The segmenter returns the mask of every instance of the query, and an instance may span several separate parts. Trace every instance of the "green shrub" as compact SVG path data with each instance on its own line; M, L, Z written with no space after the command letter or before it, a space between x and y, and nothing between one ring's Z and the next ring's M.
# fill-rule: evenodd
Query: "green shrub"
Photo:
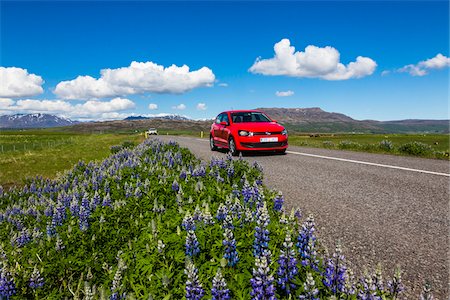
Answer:
M433 150L432 147L426 144L419 142L414 141L402 145L399 147L399 151L406 154L419 156L423 156L431 154Z
M379 147L381 150L388 151L392 151L394 148L394 146L392 142L388 140L383 140L379 143Z
M131 141L124 141L121 146L123 147L121 148L132 148L136 145Z
M323 141L323 146L327 148L334 148L335 146L335 144L331 141Z
M354 142L346 140L339 142L338 147L340 149L359 149L363 146L361 144Z

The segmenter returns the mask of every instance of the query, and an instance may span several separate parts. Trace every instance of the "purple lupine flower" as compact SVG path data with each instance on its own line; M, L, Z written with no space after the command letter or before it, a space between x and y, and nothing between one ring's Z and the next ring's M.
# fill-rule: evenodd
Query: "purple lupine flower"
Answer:
M56 225L53 220L47 223L46 230L47 236L51 238L52 237L56 234Z
M378 294L383 294L384 292L384 285L383 281L381 264L378 264L376 268L375 273L372 277L374 279L372 279L376 288Z
M197 204L196 208L195 208L193 216L193 220L196 222L201 222L202 220L202 211L200 209L199 205Z
M55 209L54 210L53 216L53 220L56 225L57 226L61 226L66 217L66 209L63 203L59 201Z
M347 270L345 264L345 259L342 253L341 247L339 243L338 243L332 257L327 260L325 272L323 282L329 289L330 287L331 292L338 295L345 292L345 285L347 278Z
M120 299L125 298L121 296L120 297L119 292L122 287L122 276L123 272L127 267L122 259L119 255L118 260L118 267L114 276L111 288L112 293L110 297L110 300Z
M227 214L223 223L222 226L223 229L234 229L233 220L233 219L230 214Z
M284 201L284 198L281 192L279 192L277 196L276 196L274 200L274 204L273 209L278 212L280 212L282 209Z
M187 260L186 264L185 271L184 271L187 276L186 287L185 289L186 293L186 299L189 300L197 300L203 298L203 297L205 293L199 280L198 275L198 271L197 269L191 260Z
M316 244L315 227L314 219L311 214L307 219L302 225L297 241L296 245L298 249L301 258L301 262L303 266L309 266L318 271L318 261L316 257L315 242Z
M95 191L92 201L92 208L95 209L99 204L100 206L100 203L101 199L99 194L98 191Z
M301 211L299 208L296 208L294 214L294 216L297 220L297 222L300 222L302 216Z
M376 294L377 290L376 284L374 282L372 276L369 275L366 270L363 278L361 280L359 286L359 290L357 295L357 299L360 300L381 300L382 298Z
M227 176L230 178L234 176L235 172L233 164L229 164L231 165L227 168Z
M176 192L178 192L180 188L178 182L175 180L174 179L172 186L172 190Z
M140 198L142 196L142 192L140 188L138 187L137 187L134 192L134 196L137 198Z
M186 170L183 169L180 173L179 177L181 180L185 180L187 176Z
M74 194L70 203L70 211L72 215L73 216L77 217L79 213L79 203L77 198Z
M228 266L234 267L237 263L239 259L238 253L236 249L236 241L233 234L232 230L228 228L225 228L224 235L223 233L224 238L223 242L222 242L225 247L225 252L224 257L227 261Z
M398 295L405 290L401 280L401 272L400 268L397 268L395 271L394 276L392 280L388 281L387 286L388 286L388 290L392 299L397 299Z
M191 257L195 256L200 252L199 245L195 232L193 230L189 230L187 233L185 245L185 254Z
M33 271L29 280L29 285L32 289L36 289L42 287L44 284L44 280L39 271L36 267L35 267Z
M53 215L53 207L52 205L48 205L44 211L44 215L48 217L52 217Z
M303 294L299 296L299 299L304 300L319 300L319 298L317 296L319 292L319 291L315 286L315 281L311 273L309 272L307 273L306 282L304 282L304 290Z
M211 292L212 296L212 300L226 300L231 299L229 288L228 290L227 287L225 280L222 275L220 268L219 268L216 273L216 274L213 279Z
M222 221L226 218L228 211L227 207L222 203L221 202L217 211L216 217L220 223Z
M422 292L421 292L419 300L434 300L434 298L432 292L431 284L428 282L426 282L423 287Z
M295 252L291 238L290 231L287 231L285 239L282 245L281 253L278 261L279 267L277 271L278 279L277 281L281 288L287 295L291 294L291 289L296 289L296 285L292 282L294 278L298 273L297 262Z
M204 208L204 210L202 214L202 219L204 224L207 225L213 225L215 223L212 216L210 211L209 206L207 203Z
M182 226L186 231L190 231L190 230L194 231L196 228L195 222L193 218L189 212L190 211L187 211L184 218L183 217Z
M104 196L102 203L102 206L107 207L105 206L112 207L111 198L109 192Z
M266 204L264 203L263 207L259 207L257 211L257 215L255 231L255 237L253 245L253 253L256 258L262 255L266 255L265 253L269 251L268 247L268 243L270 240L269 236L269 232L267 228L270 222L269 214L268 213Z
M31 241L32 236L31 231L25 228L21 230L21 232L13 236L11 243L13 246L22 247L24 246Z
M5 298L7 299L16 294L16 286L12 277L10 273L3 268L2 267L0 274L0 298L6 297Z
M255 258L255 268L253 268L253 277L250 281L252 288L251 295L252 299L259 300L276 300L275 293L275 288L273 284L274 279L272 275L270 275L270 270L268 260L266 256L263 255Z
M89 201L87 197L83 197L79 212L79 227L81 231L85 231L88 229L89 225L88 220L90 216L91 212L90 209L90 205Z
M245 181L241 191L241 193L243 196L243 200L245 204L251 204L251 202L250 201L253 196L253 190L252 188L247 181Z

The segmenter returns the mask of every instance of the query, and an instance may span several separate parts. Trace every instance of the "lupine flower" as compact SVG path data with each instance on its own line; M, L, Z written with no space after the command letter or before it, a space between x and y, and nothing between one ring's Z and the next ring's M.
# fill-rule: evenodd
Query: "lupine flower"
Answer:
M252 299L259 300L271 300L276 299L275 294L275 288L273 284L274 278L270 274L270 269L268 263L267 257L265 256L255 257L255 268L253 268L253 278L251 278L250 282L252 286L252 290L251 293Z
M192 230L188 230L186 238L185 249L186 247L185 254L191 257L195 256L200 252L199 245L195 232Z
M244 223L249 223L253 222L254 217L252 211L248 208L246 207L244 210Z
M210 211L209 206L210 205L206 204L203 213L203 223L206 225L213 225L215 223L212 216Z
M284 198L281 192L275 197L274 202L274 204L273 209L278 212L280 212L282 209L284 201Z
M13 236L11 243L13 246L22 247L24 246L31 241L31 237L32 237L30 230L24 228L24 229L21 230L21 232Z
M361 279L357 296L357 299L364 300L381 300L382 298L376 295L376 291L377 289L376 285L373 280L372 276L369 275L367 271L365 271L364 277Z
M297 246L301 258L301 262L303 266L309 266L316 270L318 270L316 254L315 247L316 240L315 231L315 226L314 219L311 214L303 224L298 237L296 246Z
M233 177L235 172L233 164L229 164L231 165L227 168L227 175L229 178Z
M157 249L159 253L162 253L163 252L166 245L164 244L162 240L158 240Z
M346 271L345 260L344 255L343 257L340 244L338 243L332 257L328 259L326 266L323 283L331 290L333 294L339 294L344 292L347 273Z
M87 197L83 197L79 212L79 227L81 231L85 231L89 228L88 219L89 218L91 213L90 208L89 199L88 201Z
M198 276L198 271L195 266L191 260L187 260L185 271L186 276L187 274L186 289L186 299L189 300L197 300L203 298L204 294L205 294L203 288L202 290L202 285L199 281Z
M47 235L49 238L53 237L56 233L56 225L53 220L47 223L46 230Z
M98 191L95 191L95 193L92 199L92 207L95 208L100 204L100 199L101 201L100 194L99 196Z
M304 300L319 300L319 298L317 296L319 292L319 291L315 286L315 281L311 273L309 272L307 273L306 282L304 282L304 292L299 297L299 299Z
M193 232L196 228L195 222L193 218L189 212L190 211L187 211L185 217L184 216L182 223L182 228L183 226L184 230L188 231L192 230Z
M216 217L219 221L220 222L224 220L225 220L228 211L226 206L222 203L221 203L217 211Z
M62 251L65 247L65 246L62 239L61 239L58 234L56 237L56 241L55 246L56 251Z
M267 227L269 224L270 220L266 205L264 202L264 205L257 210L257 217L255 231L255 235L254 233L255 238L253 246L253 253L255 257L258 257L265 254L268 250L269 234Z
M120 290L122 287L122 276L123 272L127 267L124 262L122 258L120 257L120 253L118 253L118 266L115 274L113 280L111 288L112 295L111 295L110 299L119 299L119 294Z
M142 192L140 188L138 187L137 187L134 192L134 196L137 198L140 198L142 196Z
M187 176L186 170L183 169L180 174L179 177L181 180L185 180Z
M72 215L73 216L77 217L79 213L79 203L77 198L74 194L70 203L70 211Z
M297 262L295 252L291 238L291 234L287 230L285 239L282 245L281 253L278 261L279 267L277 271L278 279L277 281L283 291L287 294L291 294L291 289L295 289L296 285L292 281L298 273Z
M193 216L193 220L196 222L202 221L202 213L198 204L197 204L195 209L194 212Z
M420 300L434 300L433 294L432 293L431 284L428 282L427 281L423 287L422 291L420 295Z
M226 227L223 235L224 237L223 244L225 247L225 251L224 258L227 260L228 266L234 267L237 263L239 259L238 253L236 249L236 243L232 230Z
M233 220L230 214L227 214L225 219L222 225L222 228L225 229L234 229Z
M34 269L29 280L29 285L32 289L36 289L42 287L44 284L44 280L39 271L35 266Z
M384 291L384 285L383 281L381 264L378 264L376 268L375 273L373 276L373 281L377 291L377 293L382 294Z
M235 218L240 219L242 214L243 208L238 198L235 198L235 200L233 204L231 206L231 210Z
M227 289L227 286L225 280L222 275L220 268L219 268L216 273L215 277L213 279L211 292L212 296L212 300L226 300L231 299L229 289Z
M397 268L394 274L394 276L392 280L388 281L387 285L392 299L397 299L398 295L405 290L401 280L401 270L398 268Z
M102 206L107 207L105 206L112 207L111 198L109 192L108 192L103 199Z
M3 268L2 267L0 274L0 298L4 297L7 299L16 294L16 287L13 279L10 273Z
M247 181L245 181L242 189L241 194L243 195L243 199L245 204L250 204L251 206L251 201L250 201L253 196L253 190L252 188Z

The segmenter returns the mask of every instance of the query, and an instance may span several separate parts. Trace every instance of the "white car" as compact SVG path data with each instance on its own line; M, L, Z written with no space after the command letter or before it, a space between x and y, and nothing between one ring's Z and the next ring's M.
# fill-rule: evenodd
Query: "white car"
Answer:
M155 128L149 128L149 130L147 132L148 135L158 135L157 129Z

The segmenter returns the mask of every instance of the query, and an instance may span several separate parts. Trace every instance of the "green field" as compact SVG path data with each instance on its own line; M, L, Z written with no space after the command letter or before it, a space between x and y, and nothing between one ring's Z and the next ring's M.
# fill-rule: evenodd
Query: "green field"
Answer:
M448 159L449 155L449 140L450 136L447 134L391 134L387 135L381 134L319 134L317 135L289 135L289 141L290 145L333 149L338 149L378 153L385 153L401 155L409 155L433 158ZM410 148L401 146L413 142L421 143L418 147L424 146L418 152ZM379 144L383 141L390 141L392 148Z
M7 187L13 185L21 185L26 178L38 176L53 178L60 172L70 168L80 160L88 161L104 159L110 154L110 146L120 144L125 141L131 141L137 144L143 140L143 134L80 134L56 132L45 130L29 130L25 131L0 131L0 185Z

